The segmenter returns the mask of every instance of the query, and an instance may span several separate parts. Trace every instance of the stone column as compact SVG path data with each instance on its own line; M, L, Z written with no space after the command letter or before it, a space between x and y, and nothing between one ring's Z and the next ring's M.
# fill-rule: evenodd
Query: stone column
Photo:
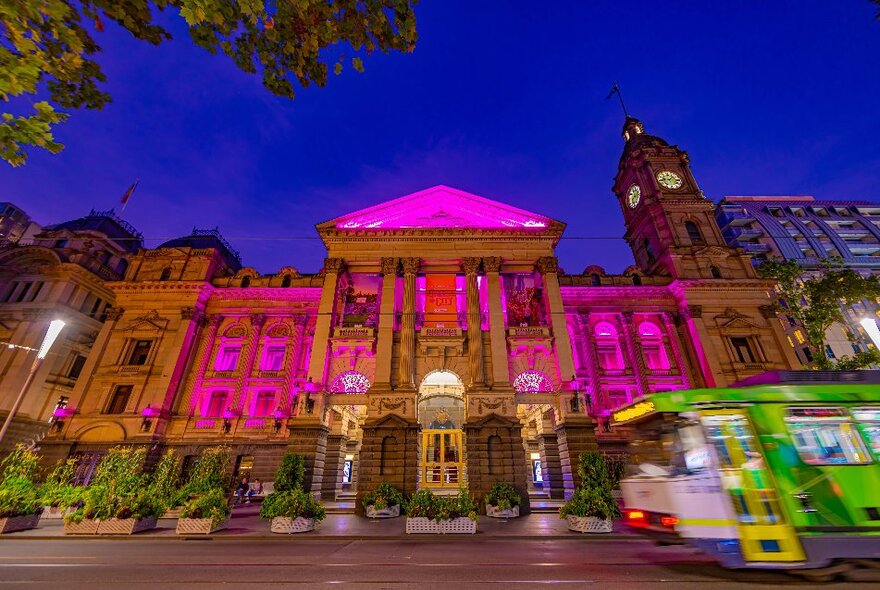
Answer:
M186 369L193 363L192 353L196 344L199 332L206 324L206 318L203 310L190 307L185 307L180 310L181 318L181 323L176 331L173 344L166 349L166 357L165 366L175 366L168 384L162 405L162 409L171 409L176 402L181 381L186 377Z
M720 353L714 348L711 336L702 318L702 306L683 304L680 309L689 337L687 341L690 345L699 364L699 371L707 387L727 387L727 382L721 364L721 359L728 359L729 355L725 349Z
M403 308L401 327L398 388L411 390L415 388L414 375L415 333L415 278L420 266L420 258L402 258L404 281Z
M601 410L603 405L603 400L601 399L600 382L598 367L598 358L594 341L594 336L590 320L590 311L580 313L577 319L581 330L581 340L584 351L584 367L587 374L589 389L588 395L592 395L592 402L595 410Z
M634 379L638 393L638 397L644 397L648 392L648 388L645 375L646 367L645 369L644 360L638 341L633 320L633 312L629 311L625 311L620 314L621 322L623 329L623 335L628 358L633 370Z
M565 422L556 425L556 431L560 464L563 477L563 482L565 497L569 498L574 491L580 484L580 478L578 474L579 458L580 454L590 451L598 451L598 446L595 434L595 426L592 420L584 415L570 415L565 417Z
M236 384L233 401L230 407L238 411L241 416L245 414L243 406L247 396L246 388L252 374L256 358L260 347L259 342L262 328L266 319L265 315L257 314L250 315L251 331L245 344L242 351L244 358L244 364L236 380Z
M298 423L289 429L290 437L286 450L301 455L305 458L305 481L302 489L315 493L320 499L325 463L327 440L329 430L327 426L319 424L302 424Z
M663 312L661 316L663 324L676 365L678 367L684 389L690 389L692 384L690 368L682 352L678 339L678 334L671 314L667 312Z
M319 306L311 352L308 375L316 385L323 389L324 385L327 361L327 354L336 304L338 278L344 267L344 260L340 258L326 258L324 264L325 276Z
M466 279L466 294L468 337L468 351L470 387L482 387L485 383L483 368L481 314L478 289L477 278L481 261L480 258L469 257L464 259L462 264Z
M559 452L557 433L553 432L549 432L544 431L538 437L538 441L539 451L544 472L544 489L548 491L551 499L563 499L565 496L565 490L564 481Z
M542 274L544 290L551 322L554 340L554 346L560 373L561 381L567 381L575 372L571 352L570 336L567 328L558 277L558 262L555 256L540 257L536 262L536 268Z
M492 362L491 386L505 388L509 386L509 378L508 355L501 296L500 270L502 259L498 257L487 257L482 259L486 275L488 290L489 323L490 329L490 346Z
M342 467L346 451L346 437L341 434L329 434L327 438L322 481L322 487L321 496L324 501L335 501L337 493L341 487Z
M223 321L223 317L219 315L212 315L207 317L207 331L202 332L196 355L196 365L186 390L185 396L177 408L178 413L186 411L190 417L195 414L195 407L198 401L197 393L201 387L211 356L219 327Z
M375 379L373 387L379 390L389 390L391 386L391 373L393 346L394 311L397 270L399 263L398 258L381 258L382 285L377 338Z

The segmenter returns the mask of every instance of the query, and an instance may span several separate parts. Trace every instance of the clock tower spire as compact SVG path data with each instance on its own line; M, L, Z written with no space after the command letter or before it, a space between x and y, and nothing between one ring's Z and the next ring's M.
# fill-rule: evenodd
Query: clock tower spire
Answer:
M687 152L669 144L662 138L646 133L643 122L631 116L626 116L622 132L625 143L613 189L622 208L627 231L625 238L629 244L638 266L647 274L667 275L677 279L692 278L752 278L755 273L747 256L726 245L714 216L714 204L705 197L693 176Z

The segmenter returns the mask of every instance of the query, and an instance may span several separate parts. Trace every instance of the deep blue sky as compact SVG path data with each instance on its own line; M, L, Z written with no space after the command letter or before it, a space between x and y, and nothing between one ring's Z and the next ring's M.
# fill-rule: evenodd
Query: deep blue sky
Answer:
M264 236L315 236L313 224L437 184L446 184L566 221L568 236L623 236L622 216L610 189L622 144L620 106L605 99L613 80L619 80L630 112L644 121L648 130L689 151L696 178L714 201L726 195L811 194L818 197L880 199L880 24L875 20L876 6L864 0L732 1L728 2L425 0L417 8L420 40L414 54L369 56L364 75L350 69L323 88L303 89L293 102L271 96L254 77L239 71L225 58L196 49L173 18L175 39L156 48L137 41L113 25L98 36L113 103L101 112L76 112L56 135L68 147L57 156L34 151L26 167L14 169L0 163L0 199L17 203L44 224L119 205L119 197L136 177L141 182L124 216L150 238L165 238L216 225L243 254L244 263L268 274L290 264L307 273L318 270L324 252L319 240L269 241ZM622 239L563 242L559 250L562 266L570 273L596 263L618 273L633 261Z

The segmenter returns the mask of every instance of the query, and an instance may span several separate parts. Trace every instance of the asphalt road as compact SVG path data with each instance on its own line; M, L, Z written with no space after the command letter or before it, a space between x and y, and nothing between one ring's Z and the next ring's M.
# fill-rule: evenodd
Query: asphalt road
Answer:
M106 588L216 588L222 585L251 590L274 588L418 589L433 590L559 588L582 588L588 585L601 588L635 590L655 588L709 590L732 588L768 589L784 586L803 588L816 586L780 572L725 571L701 555L682 547L656 547L645 541L549 540L521 541L472 538L440 541L416 539L377 541L307 540L286 538L275 541L253 540L0 540L0 587L102 590ZM830 587L867 589L871 584L839 583Z

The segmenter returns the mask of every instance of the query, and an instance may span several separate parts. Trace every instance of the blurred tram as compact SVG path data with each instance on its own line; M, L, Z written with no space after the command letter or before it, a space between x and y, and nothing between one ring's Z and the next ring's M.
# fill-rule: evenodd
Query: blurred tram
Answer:
M724 566L734 568L775 568L797 571L818 581L843 573L857 579L855 570L880 574L880 511L880 371L782 371L753 377L728 388L661 392L615 411L612 418L616 428L628 430L633 463L638 465L638 473L622 480L626 524L665 543L688 543L715 557Z

